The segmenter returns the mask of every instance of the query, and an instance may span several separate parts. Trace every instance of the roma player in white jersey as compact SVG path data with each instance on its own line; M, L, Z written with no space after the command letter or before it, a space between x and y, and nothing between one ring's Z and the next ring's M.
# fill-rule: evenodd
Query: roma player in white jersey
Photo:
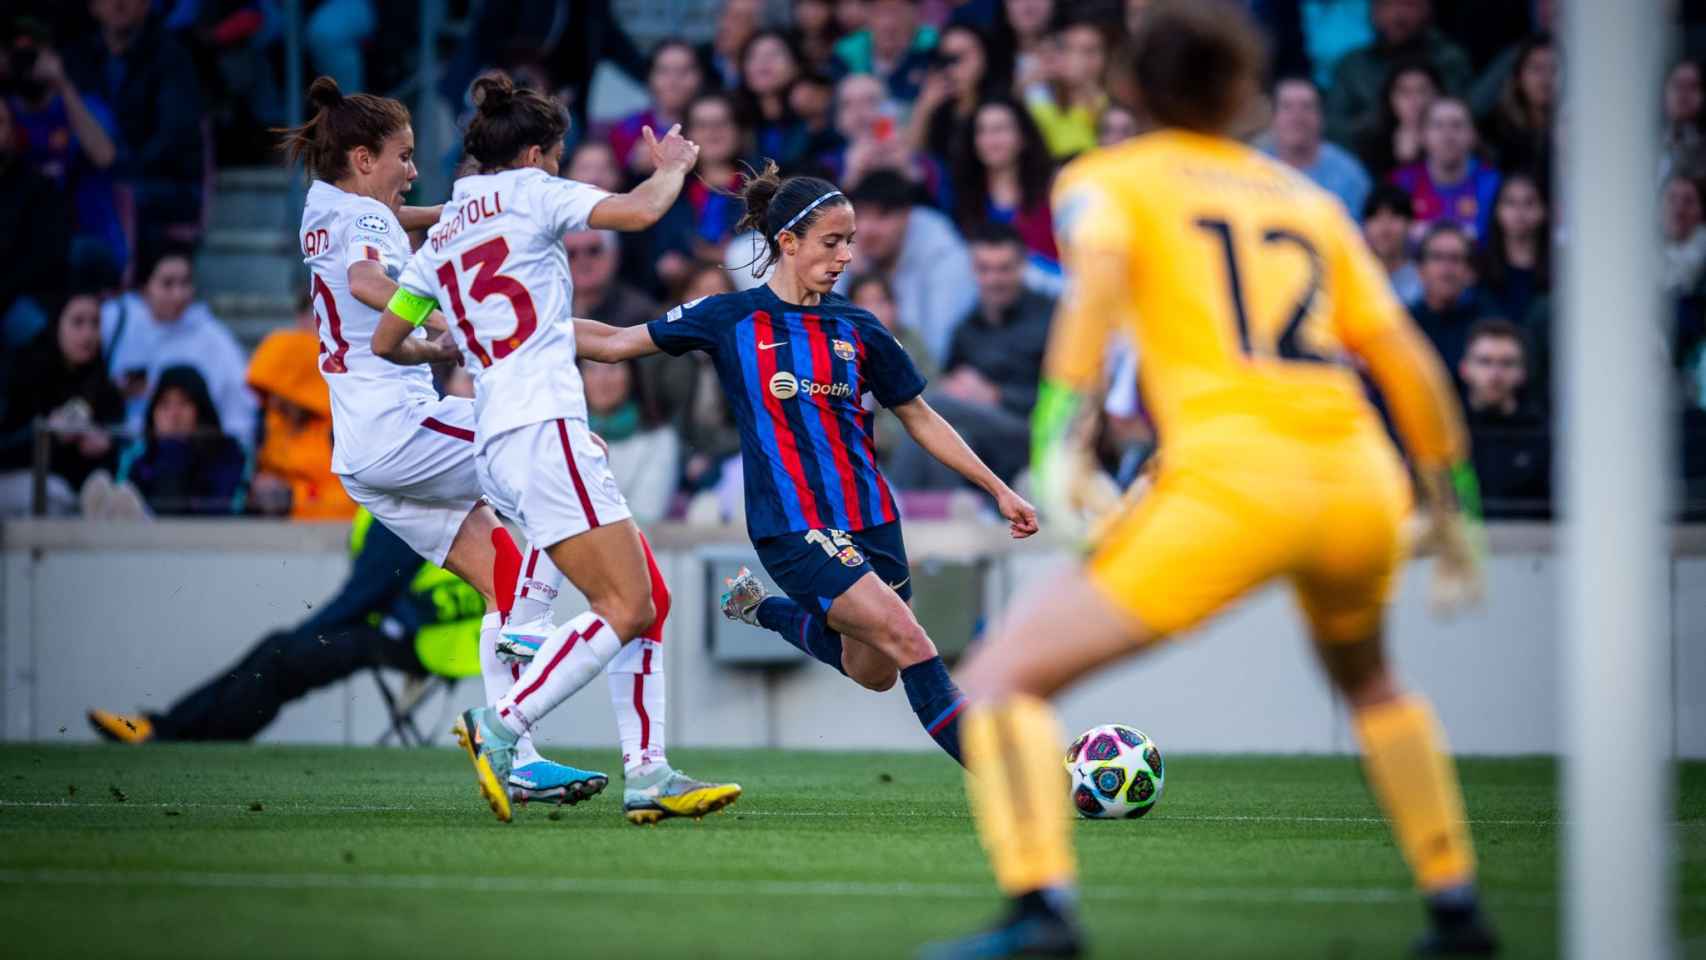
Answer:
M513 603L517 619L547 619L560 580L531 554L523 581L521 554L490 508L482 505L474 460L474 412L470 399L436 395L428 367L399 366L374 355L369 345L379 317L411 252L405 230L423 228L437 220L438 210L402 207L402 194L416 176L409 114L399 101L362 94L344 96L331 78L321 77L309 90L317 112L305 125L287 132L285 146L316 176L308 194L300 236L321 343L320 365L331 392L335 438L333 467L350 494L426 559L451 569L486 596L489 611L481 636L482 675L490 698L499 696L514 683L520 668L501 662L496 652L500 613ZM611 663L609 680L626 758L668 767L663 747L664 685L660 618L631 654ZM508 781L516 799L554 799L572 803L597 793L609 779L604 774L544 760L527 737L518 746L518 762ZM667 180L652 191L674 195ZM641 209L650 209L656 199L640 197Z
M601 447L591 437L575 353L572 287L562 236L580 228L642 229L654 223L673 203L698 151L673 128L660 143L646 130L658 170L648 182L621 198L558 176L567 122L561 107L499 74L475 82L476 114L465 133L464 151L480 164L480 173L460 179L426 241L409 261L371 340L372 353L406 365L462 357L475 378L476 463L484 496L521 527L588 600L590 609L549 633L516 683L488 706L464 712L457 731L471 755L480 789L501 821L511 819L507 782L518 740L547 713L599 673L656 619L645 548ZM638 822L718 810L739 797L738 785L697 782L665 766L627 777L624 805L630 818ZM449 316L458 347L419 336L416 331L438 310Z

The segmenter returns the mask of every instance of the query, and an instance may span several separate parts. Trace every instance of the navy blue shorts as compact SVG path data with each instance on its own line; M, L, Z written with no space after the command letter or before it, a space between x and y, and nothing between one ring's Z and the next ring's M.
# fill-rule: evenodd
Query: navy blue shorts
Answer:
M781 590L810 613L824 615L834 600L868 572L874 572L906 601L912 596L909 567L899 520L851 532L823 528L796 532L753 542L766 572Z

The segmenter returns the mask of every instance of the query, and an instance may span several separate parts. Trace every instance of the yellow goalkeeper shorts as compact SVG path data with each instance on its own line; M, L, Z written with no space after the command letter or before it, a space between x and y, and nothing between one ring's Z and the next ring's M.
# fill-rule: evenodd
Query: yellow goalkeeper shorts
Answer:
M1087 563L1089 577L1109 599L1161 636L1187 630L1272 578L1288 578L1318 641L1343 644L1369 638L1377 629L1403 554L1402 525L1412 503L1409 480L1389 443L1381 438L1317 445L1287 441L1255 442L1218 452L1198 449L1186 461L1163 460L1153 488L1106 527Z

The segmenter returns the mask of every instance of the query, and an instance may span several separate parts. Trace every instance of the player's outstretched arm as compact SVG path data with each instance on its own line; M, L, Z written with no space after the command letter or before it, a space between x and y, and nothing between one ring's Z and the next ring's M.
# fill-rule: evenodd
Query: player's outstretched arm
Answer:
M615 363L650 355L659 352L660 348L653 339L648 326L644 324L622 328L587 319L574 318L577 356L600 362Z
M920 396L891 408L911 437L936 459L987 492L996 500L998 512L1010 523L1010 534L1016 539L1027 538L1039 531L1036 510L990 470L955 429Z
M696 165L699 149L696 144L680 136L680 124L671 128L660 142L649 127L643 128L643 136L652 154L655 170L652 176L627 193L607 197L595 204L586 221L591 228L633 232L650 228L673 206L682 189L687 175Z
M431 227L439 220L443 207L441 203L440 205L427 207L401 206L397 212L397 219L405 231L423 230Z
M435 311L437 301L416 295L399 288L386 306L369 344L374 354L399 365L407 365L460 362L461 352L451 341L447 333L430 339L417 338L412 335L416 327L422 325Z

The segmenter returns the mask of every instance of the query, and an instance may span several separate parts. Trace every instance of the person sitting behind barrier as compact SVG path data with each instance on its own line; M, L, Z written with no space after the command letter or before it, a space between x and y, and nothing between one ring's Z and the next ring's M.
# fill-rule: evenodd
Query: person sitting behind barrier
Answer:
M251 485L250 499L257 512L303 520L348 520L357 510L331 469L333 439L329 390L317 364L321 347L318 335L300 330L281 330L268 335L257 347L249 365L248 383L263 400L262 434L257 453L256 473Z
M339 592L300 625L267 634L236 662L172 704L165 712L127 715L94 708L87 715L92 726L104 739L133 744L157 741L201 740L240 741L254 738L270 724L284 705L368 667L392 667L414 676L464 677L479 674L478 636L485 603L474 589L445 569L423 561L401 540L363 510L357 512L351 533L352 567Z
M124 452L116 483L134 487L155 515L240 513L243 504L242 489L247 462L241 447L221 430L220 418L201 375L188 366L174 366L164 370L146 411L144 439Z
M79 293L67 298L57 313L57 322L21 349L6 356L0 382L6 385L0 397L0 515L20 516L31 510L32 473L39 420L51 431L47 477L48 512L69 513L75 503L75 492L97 468L110 465L115 446L108 431L123 426L124 402L116 387L108 380L101 354L98 298L93 293Z
M1496 317L1477 322L1470 331L1464 354L1456 369L1464 394L1464 408L1472 446L1472 457L1489 516L1543 516L1550 512L1551 437L1544 417L1524 393L1528 382L1528 346L1522 330L1513 323Z

